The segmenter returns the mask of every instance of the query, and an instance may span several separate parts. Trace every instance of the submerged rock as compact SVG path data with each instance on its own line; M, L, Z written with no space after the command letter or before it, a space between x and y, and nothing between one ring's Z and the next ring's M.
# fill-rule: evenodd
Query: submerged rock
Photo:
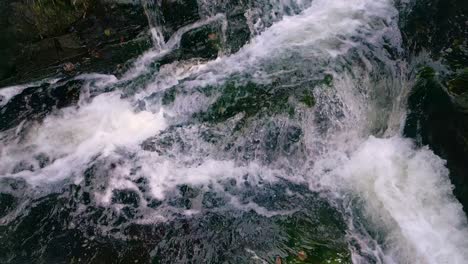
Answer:
M300 186L288 186L298 194L293 196L283 195L285 186L265 186L265 191L255 202L264 204L279 205L269 210L278 210L292 198L295 202L292 208L301 208L300 212L283 215L263 216L251 210L241 210L222 204L217 210L211 207L202 213L187 217L176 217L168 221L152 221L151 217L139 219L141 212L161 212L162 208L130 208L138 202L137 195L131 190L122 190L114 192L113 202L125 205L119 212L109 208L104 208L92 199L86 206L80 201L84 186L71 185L58 194L51 195L35 200L27 209L29 214L15 219L10 223L11 228L0 229L0 234L4 239L0 244L0 261L7 263L72 263L83 262L112 263L117 260L123 263L221 263L229 262L238 263L252 263L254 253L261 261L274 263L279 257L283 263L351 263L351 255L347 246L344 220L334 208L317 195ZM0 210L15 210L14 196L0 193ZM191 190L181 186L180 193L185 197L194 195ZM129 214L137 216L132 219Z

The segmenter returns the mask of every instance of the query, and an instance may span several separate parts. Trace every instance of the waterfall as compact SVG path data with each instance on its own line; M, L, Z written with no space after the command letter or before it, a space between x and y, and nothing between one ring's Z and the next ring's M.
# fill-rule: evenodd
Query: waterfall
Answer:
M142 0L142 5L146 16L148 20L148 24L150 29L150 34L151 34L154 47L157 51L164 49L165 45L165 40L161 28L163 22L161 18L160 7L160 0Z
M310 260L361 263L468 263L468 226L461 205L454 197L445 162L426 147L418 147L400 134L405 117L405 102L409 87L409 65L404 61L401 36L398 26L398 12L391 0L235 1L198 1L198 16L174 29L166 29L159 0L144 0L143 4L153 37L154 48L138 58L124 76L85 74L73 79L80 84L79 99L70 106L53 108L44 114L30 115L27 110L17 115L18 124L0 131L0 169L1 191L18 197L19 207L0 219L5 226L14 226L42 201L67 201L67 229L92 230L93 240L132 241L150 244L148 255L164 262L220 262L236 259L241 263L252 261L272 262L279 258L304 258L307 253ZM3 114L15 108L29 86L16 86L0 90L5 99L0 105ZM219 51L214 57L174 57L193 48L202 49L211 44ZM249 39L237 49L224 47L230 45L230 32L236 27L249 32ZM31 86L62 90L68 81L44 80ZM286 228L308 227L296 234Z

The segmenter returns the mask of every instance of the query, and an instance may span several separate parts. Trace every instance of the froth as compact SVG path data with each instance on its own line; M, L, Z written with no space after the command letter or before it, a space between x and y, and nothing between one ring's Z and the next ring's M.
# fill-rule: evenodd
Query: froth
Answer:
M379 139L372 137L365 142L360 147L343 166L335 171L339 179L334 179L339 187L358 195L364 205L364 210L367 217L379 230L387 230L385 249L390 258L398 259L400 263L465 263L468 258L468 228L461 204L453 197L452 188L444 161L427 148L416 149L409 140L396 137L388 139Z
M4 147L0 161L1 167L0 172L7 175L12 173L13 168L18 162L29 163L33 170L39 169L36 159L37 155L44 153L54 162L43 169L49 174L44 180L48 181L54 179L59 175L65 176L72 168L81 169L94 155L107 155L120 147L132 147L166 127L162 109L157 113L146 111L136 112L130 103L120 98L119 94L113 93L99 95L93 99L91 103L64 109L55 115L51 115L44 120L42 124L38 125L29 132L25 141L17 145L12 144ZM20 171L19 175L33 174L29 171ZM42 179L33 176L26 179L33 181Z

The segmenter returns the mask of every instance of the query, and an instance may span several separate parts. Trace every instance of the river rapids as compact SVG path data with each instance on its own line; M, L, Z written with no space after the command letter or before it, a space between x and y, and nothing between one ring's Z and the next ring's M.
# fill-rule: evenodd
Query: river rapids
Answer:
M454 197L445 162L426 147L420 147L402 136L406 113L406 99L413 81L408 76L412 66L403 57L402 37L398 25L399 13L392 0L282 0L258 1L247 14L252 38L238 50L222 50L216 58L177 60L164 64L158 62L180 46L181 37L186 31L217 22L224 33L228 17L213 6L221 3L205 0L198 3L205 8L202 20L179 29L165 41L156 22L152 27L154 48L137 58L122 76L91 73L79 75L71 79L46 79L33 83L0 89L0 189L2 204L0 218L0 263L412 263L457 264L468 263L468 224L461 205ZM228 41L221 34L220 43Z

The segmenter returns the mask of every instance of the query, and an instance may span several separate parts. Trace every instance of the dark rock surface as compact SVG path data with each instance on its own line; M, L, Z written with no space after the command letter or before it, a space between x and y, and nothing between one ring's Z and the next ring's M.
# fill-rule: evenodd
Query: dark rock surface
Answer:
M12 1L2 0L0 10L0 34L3 38L0 45L0 86L40 79L63 72L65 63L73 63L73 70L65 69L66 74L72 74L82 71L92 71L111 72L115 70L116 66L140 54L152 46L151 40L148 34L146 17L141 4L116 4L111 1L91 0L47 0L43 1L31 0L18 0Z
M217 1L200 4L195 0L142 0L128 1L106 0L13 0L15 1L0 0L0 87L41 79L59 74L74 75L85 72L118 73L126 62L136 57L153 46L152 39L149 28L154 27L162 33L163 43L177 35L181 43L167 56L160 60L159 65L175 61L195 58L202 59L212 59L221 54L229 54L237 51L250 39L251 34L246 15L248 10L255 7L255 1Z
M406 123L405 131L405 135L417 139L418 143L425 145L429 145L432 150L440 156L447 160L447 165L450 171L451 180L455 187L454 194L464 206L465 212L468 212L468 115L459 109L445 89L440 80L436 75L436 71L431 68L427 67L419 71L416 84L409 98L408 103L409 112Z
M78 102L82 81L74 80L70 81L59 82L55 84L45 84L38 86L34 86L26 88L19 94L10 99L6 105L0 107L0 132L19 125L22 122L26 120L33 121L38 121L44 118L51 110L67 107Z
M465 212L468 213L468 83L467 75L468 63L468 2L461 0L420 0L413 3L408 13L402 14L401 27L410 62L414 58L415 63L416 81L408 101L408 116L404 133L408 136L416 139L419 144L428 146L438 155L447 160L447 164L452 182L455 186L454 194L462 202Z

